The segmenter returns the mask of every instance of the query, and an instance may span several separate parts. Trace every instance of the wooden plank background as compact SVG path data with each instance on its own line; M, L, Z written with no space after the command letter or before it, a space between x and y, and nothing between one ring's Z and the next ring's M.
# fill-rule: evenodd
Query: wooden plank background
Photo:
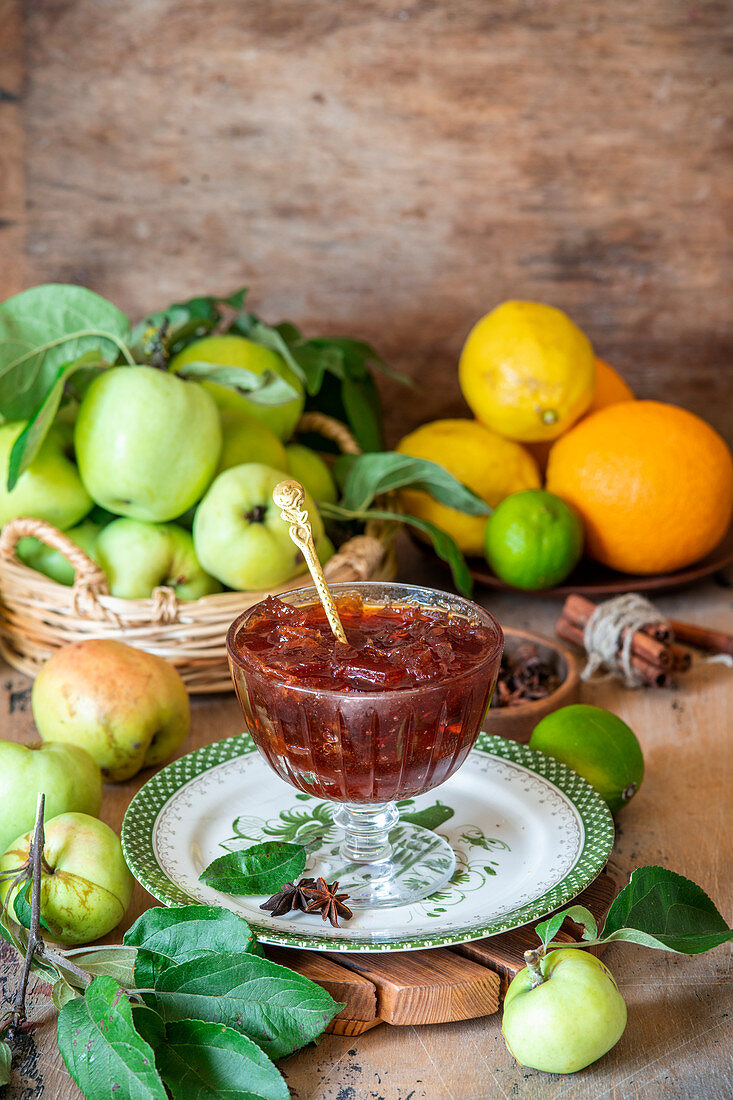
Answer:
M106 294L135 315L184 294L252 285L252 305L273 321L286 315L312 331L338 331L369 338L397 365L425 383L419 401L386 387L391 439L422 419L464 410L453 370L462 341L475 318L507 296L538 298L565 308L587 330L599 352L624 373L638 393L684 403L733 436L730 390L733 328L730 305L731 130L726 116L733 89L731 5L723 0L611 0L601 5L565 0L370 0L354 4L332 0L141 0L129 5L80 0L2 0L0 128L4 201L0 235L5 293L45 279L80 282ZM26 81L20 80L21 13L25 15Z

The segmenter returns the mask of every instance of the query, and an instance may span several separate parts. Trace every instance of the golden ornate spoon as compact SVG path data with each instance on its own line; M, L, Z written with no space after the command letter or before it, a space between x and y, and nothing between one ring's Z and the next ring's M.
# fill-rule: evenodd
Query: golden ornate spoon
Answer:
M302 485L297 480L284 480L276 485L272 495L274 503L281 509L281 516L290 526L289 534L292 540L303 554L307 564L333 633L340 642L347 643L347 639L331 592L326 581L315 547L312 529L305 507L305 493Z

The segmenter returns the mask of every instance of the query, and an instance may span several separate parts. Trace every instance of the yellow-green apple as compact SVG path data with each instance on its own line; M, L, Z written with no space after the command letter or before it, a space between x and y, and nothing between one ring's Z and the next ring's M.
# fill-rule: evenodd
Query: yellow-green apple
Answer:
M168 760L184 741L190 726L190 704L183 681L174 667L163 659L115 640L88 639L58 650L45 664L34 681L31 697L34 718L42 740L69 742L85 749L96 761L106 779L117 782L128 779L144 767L156 765Z
M181 600L193 600L221 590L221 584L203 570L197 559L191 534L176 524L156 524L129 518L119 518L105 527L97 541L97 558L108 580L111 595L128 599L147 598L157 586L170 586Z
M531 968L524 968L513 979L505 996L502 1030L508 1049L520 1064L550 1073L571 1073L584 1068L603 1056L618 1042L626 1026L627 1013L625 1004L610 972L598 958L581 949L568 948L551 951L537 963L542 980L534 977Z
M100 769L89 753L75 745L55 742L22 744L0 740L0 852L4 851L13 840L33 827L35 820L37 796L40 792L46 793L44 818L49 819L69 811L78 811L95 817L99 812L102 799L102 782Z
M108 825L84 813L68 812L55 817L45 823L44 865L41 874L41 914L54 941L67 945L85 944L105 935L118 925L131 902L134 880L125 862L118 836ZM33 833L33 829L13 841L0 859L0 872L22 865L28 859ZM7 881L0 889L0 896L4 900L9 888ZM13 895L26 886L22 884L12 890Z
M220 408L232 408L241 410L261 421L283 441L290 438L303 411L305 400L302 382L279 354L241 336L228 334L204 337L190 344L170 360L169 369L176 372L186 364L194 362L207 362L223 366L244 368L259 375L271 371L283 378L297 391L297 395L288 401L277 405L260 404L244 395L219 384L207 381L201 383L211 392Z
M203 567L227 586L239 590L266 590L277 586L305 571L306 567L302 555L290 539L289 526L281 517L280 510L272 500L273 489L283 478L283 472L259 463L251 463L234 467L218 475L198 507L194 518L193 535L197 556ZM306 507L319 551L324 539L323 522L312 498L306 493Z
M283 471L287 471L287 461L284 446L278 437L264 424L247 413L237 409L220 409L223 439L217 472L239 465L252 462L259 462Z
M291 444L285 447L287 459L287 469L308 491L316 502L336 503L338 499L338 492L331 472L321 456L306 446L299 444Z
M90 385L81 403L73 435L81 479L94 500L113 513L154 522L166 522L182 514L202 496L215 472L221 446L221 427L218 411L212 396L196 382L186 382L167 372L146 365L105 369Z
M18 557L28 566L42 573L58 583L68 586L73 584L75 573L74 569L67 559L58 551L33 537L27 537L18 542L16 550ZM96 561L96 544L99 534L103 529L102 525L89 520L84 521L64 533L91 558Z
M53 424L29 468L22 473L12 491L7 491L7 480L10 455L14 443L25 427L25 422L15 421L0 425L0 527L15 517L25 516L46 520L62 530L78 523L91 509L93 502L83 483L73 459L72 426L59 423Z

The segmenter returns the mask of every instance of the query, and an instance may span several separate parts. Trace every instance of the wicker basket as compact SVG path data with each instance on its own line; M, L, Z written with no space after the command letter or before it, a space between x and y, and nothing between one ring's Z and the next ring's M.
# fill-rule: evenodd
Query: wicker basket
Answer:
M114 638L165 658L177 667L191 693L208 693L233 690L224 646L227 629L236 616L265 597L267 592L228 592L190 601L179 601L171 587L156 588L151 598L130 600L109 596L105 575L93 561L61 531L42 520L21 517L7 523L0 534L0 652L12 666L33 677L55 650L86 638ZM395 569L390 532L380 525L344 543L324 569L329 582L394 579ZM16 556L17 541L31 535L64 554L77 573L72 587L61 585L23 564ZM308 413L300 420L299 431L315 431L335 441L345 453L359 453L358 447L345 426L319 413ZM272 591L276 594L296 588L308 582L307 573Z

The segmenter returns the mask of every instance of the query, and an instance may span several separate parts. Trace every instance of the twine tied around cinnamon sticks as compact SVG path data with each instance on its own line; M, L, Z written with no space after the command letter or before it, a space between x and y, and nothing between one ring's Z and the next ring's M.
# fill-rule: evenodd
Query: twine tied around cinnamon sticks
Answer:
M597 606L590 615L584 628L584 645L587 655L587 663L580 677L587 682L599 672L620 676L627 687L639 687L648 681L632 664L632 649L636 633L642 633L648 623L663 629L668 625L653 604L637 593L627 593L604 602Z

